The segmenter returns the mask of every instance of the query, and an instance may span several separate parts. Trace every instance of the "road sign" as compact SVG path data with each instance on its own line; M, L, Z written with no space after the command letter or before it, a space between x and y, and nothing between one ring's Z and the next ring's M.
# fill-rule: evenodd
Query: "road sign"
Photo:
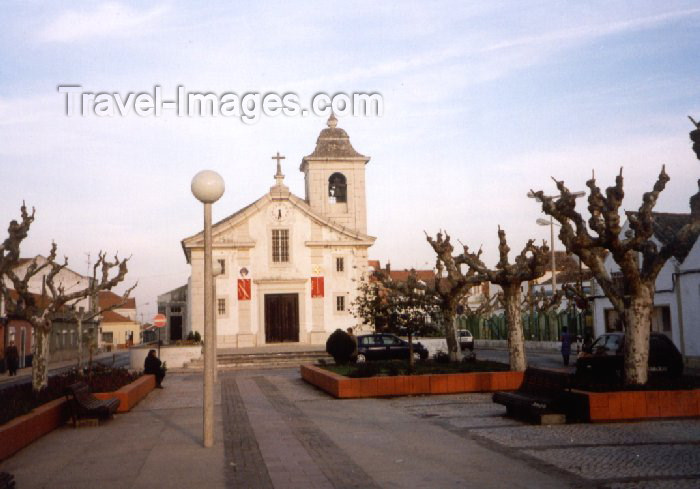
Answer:
M161 328L165 326L167 321L165 315L161 314L156 314L153 318L153 323L154 327L159 328Z

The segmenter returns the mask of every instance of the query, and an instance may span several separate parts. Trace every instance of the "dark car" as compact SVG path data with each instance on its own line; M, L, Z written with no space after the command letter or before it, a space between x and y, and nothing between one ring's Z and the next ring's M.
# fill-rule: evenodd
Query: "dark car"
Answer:
M357 362L377 360L409 359L409 343L392 334L382 333L375 334L361 335L357 336L358 349ZM422 359L426 359L429 354L428 350L419 342L413 344L414 357Z
M588 347L584 348L576 363L576 375L590 375L597 379L606 380L622 379L624 371L625 334L620 332L602 334ZM649 375L663 375L671 377L680 377L683 372L683 357L671 340L665 335L661 333L651 333L649 349Z

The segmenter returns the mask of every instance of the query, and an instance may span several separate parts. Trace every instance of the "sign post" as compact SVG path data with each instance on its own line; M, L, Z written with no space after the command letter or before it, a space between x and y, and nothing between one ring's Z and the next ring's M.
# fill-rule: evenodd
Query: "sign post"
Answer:
M160 359L161 333L161 329L165 326L167 322L167 317L163 314L156 314L153 318L153 323L154 327L158 328L158 356Z

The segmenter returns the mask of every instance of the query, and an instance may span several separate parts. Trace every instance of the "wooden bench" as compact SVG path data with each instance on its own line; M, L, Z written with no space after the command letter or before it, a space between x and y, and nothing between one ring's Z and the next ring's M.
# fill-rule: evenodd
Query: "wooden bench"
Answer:
M15 480L13 475L6 472L0 472L0 489L15 489Z
M554 371L528 367L525 372L522 384L516 392L497 392L493 394L492 401L506 406L507 416L520 417L541 424L561 424L566 422L568 393L571 388L571 375L565 372Z
M74 426L77 426L80 419L89 418L106 419L111 417L118 409L120 402L119 398L114 398L103 400L98 399L90 393L88 385L84 382L77 382L67 387L66 391L66 395L68 402L71 407L71 415Z

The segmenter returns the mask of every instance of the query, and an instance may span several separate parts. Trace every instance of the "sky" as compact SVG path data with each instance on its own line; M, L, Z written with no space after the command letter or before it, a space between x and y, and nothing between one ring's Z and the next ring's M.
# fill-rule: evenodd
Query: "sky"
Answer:
M379 93L383 101L383 115L338 117L357 151L371 157L366 169L369 234L378 237L369 256L395 268L433 268L434 256L424 237L442 229L471 248L483 247L486 264L496 265L498 225L505 229L514 255L528 238L549 239L549 228L535 224L543 216L536 202L525 195L531 189L557 193L551 177L565 181L571 190L582 190L594 170L599 186L608 187L623 166L627 210L638 208L642 194L651 188L663 164L671 178L655 210L688 213L688 198L696 192L700 166L691 150L688 114L700 119L700 5L694 1L613 1L293 2L80 2L7 1L0 10L0 225L18 217L22 201L36 209L36 218L21 255L47 254L54 240L74 271L85 273L99 251L131 257L126 287L137 280L136 305L147 320L156 310L156 296L186 283L189 272L180 241L202 229L202 208L189 191L192 177L203 168L217 171L225 179L226 193L212 208L215 221L260 198L273 183L276 151L284 155L285 182L298 197L304 193L301 159L312 152L327 116L262 116L252 125L234 117L179 117L171 110L156 116L67 116L59 86L80 85L85 92L131 93L152 92L157 84L169 99L181 85L189 91L221 93L296 93L303 106L317 93Z

